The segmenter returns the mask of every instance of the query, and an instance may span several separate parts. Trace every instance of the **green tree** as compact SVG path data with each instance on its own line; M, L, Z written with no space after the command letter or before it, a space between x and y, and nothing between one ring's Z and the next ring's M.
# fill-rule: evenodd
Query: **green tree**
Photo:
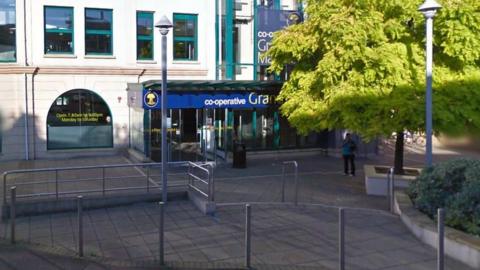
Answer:
M417 9L424 0L305 0L307 17L304 23L291 26L276 33L267 55L272 58L271 72L281 72L286 64L295 64L293 69L278 98L282 102L281 111L301 133L316 130L344 128L360 134L366 140L379 136L390 136L393 132L397 132L395 155L395 171L400 174L403 170L403 131L423 131L425 114L424 104L425 88L425 19ZM443 9L435 16L434 35L434 131L458 134L466 131L477 132L480 128L480 0L442 0Z

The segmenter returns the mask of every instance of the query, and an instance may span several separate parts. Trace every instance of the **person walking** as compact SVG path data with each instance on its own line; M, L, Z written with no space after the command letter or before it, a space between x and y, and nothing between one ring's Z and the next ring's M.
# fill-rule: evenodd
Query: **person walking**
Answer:
M351 134L347 133L343 142L342 147L342 154L344 162L344 171L345 175L349 175L349 164L350 166L350 174L351 176L355 176L355 157L356 145L355 141L351 138Z

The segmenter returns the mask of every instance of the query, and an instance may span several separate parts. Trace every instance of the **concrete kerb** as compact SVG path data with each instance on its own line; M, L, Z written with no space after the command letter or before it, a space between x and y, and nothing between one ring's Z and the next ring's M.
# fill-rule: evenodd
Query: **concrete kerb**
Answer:
M395 212L400 215L400 218L407 228L422 242L434 248L437 248L438 239L437 234L436 223L424 214L416 209L405 191L397 190L395 194ZM480 269L480 239L476 238L465 233L445 226L445 242L444 244L445 254L472 267L476 269Z
M238 206L244 206L247 204L253 205L272 206L287 206L291 208L320 208L318 207L324 208L337 209L342 208L345 210L349 211L353 210L358 211L366 211L370 213L378 214L383 215L389 217L398 217L398 215L390 213L389 211L385 210L374 209L357 207L349 207L333 205L317 203L305 203L299 202L296 206L294 202L284 202L286 203L278 202L252 202L243 202L221 203L216 203L217 209L221 207Z

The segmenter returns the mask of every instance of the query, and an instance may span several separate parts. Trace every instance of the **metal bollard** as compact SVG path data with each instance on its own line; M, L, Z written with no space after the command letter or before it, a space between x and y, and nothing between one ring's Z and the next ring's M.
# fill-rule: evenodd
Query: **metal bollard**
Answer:
M345 212L343 208L339 208L339 268L340 270L344 270L345 268Z
M102 167L102 196L105 196L106 181L105 176L105 167Z
M11 187L11 198L10 211L10 215L11 235L11 244L15 244L15 240L16 232L15 228L16 224L16 186L12 186L14 187Z
M59 195L58 184L58 171L56 168L55 173L55 185L56 199L58 200Z
M160 213L159 222L159 264L163 266L165 262L164 261L164 204L165 206L164 202L159 202Z
M390 168L389 173L389 178L388 176L389 185L388 183L389 191L388 189L389 197L388 195L389 201L389 208L391 213L395 213L394 204L395 194L394 196L395 191L394 172L394 168Z
M437 223L438 229L438 238L437 259L437 270L444 270L444 222L445 212L443 208L441 208L437 210L438 214L437 218L438 220L438 225Z
M150 180L150 167L147 167L146 181L147 193L148 193L150 189L150 185L149 182L150 184L149 178Z
M77 196L77 207L78 227L78 253L79 257L83 257L83 211L83 196Z
M3 174L3 201L4 205L7 205L7 174L5 171Z
M245 239L245 267L248 269L252 268L251 267L251 206L250 204L246 204L245 211Z
M214 202L215 200L215 188L214 171L214 167L212 165L208 167L210 167L209 174L209 181L210 197L210 201Z
M285 201L285 166L282 166L282 187L281 202L284 203Z
M294 165L295 171L294 170L295 176L294 174L295 184L295 206L299 205L298 204L298 183L299 185L298 180L298 166L296 161L294 161Z

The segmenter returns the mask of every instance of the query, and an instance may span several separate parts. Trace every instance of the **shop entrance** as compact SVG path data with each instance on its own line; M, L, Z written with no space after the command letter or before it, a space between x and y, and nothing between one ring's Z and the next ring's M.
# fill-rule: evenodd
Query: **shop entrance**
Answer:
M178 122L178 136L172 139L172 161L182 161L184 160L195 161L199 159L198 155L200 154L198 134L198 113L196 109L177 109L172 111L172 121Z
M216 118L219 116L217 110L209 109L170 109L167 116L168 140L168 153L169 161L211 161L223 156L221 152L217 152L218 144L223 145L223 141L224 135L220 135L219 132L224 132L224 121ZM161 162L161 115L160 111L152 111L151 120L151 157L154 161ZM224 114L224 110L218 110Z
M182 127L183 141L186 142L195 142L198 140L197 137L197 114L196 109L186 109L182 110Z

